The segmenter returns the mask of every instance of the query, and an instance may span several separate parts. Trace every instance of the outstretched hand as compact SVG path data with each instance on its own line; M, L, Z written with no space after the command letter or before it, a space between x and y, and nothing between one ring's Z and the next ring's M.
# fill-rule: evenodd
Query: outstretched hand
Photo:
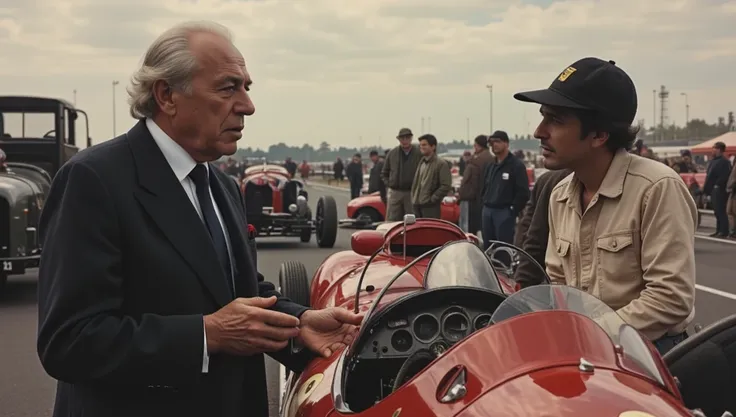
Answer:
M342 308L333 307L319 310L307 310L300 318L300 329L298 340L302 345L326 358L330 357L334 352L349 345L353 341L364 316Z

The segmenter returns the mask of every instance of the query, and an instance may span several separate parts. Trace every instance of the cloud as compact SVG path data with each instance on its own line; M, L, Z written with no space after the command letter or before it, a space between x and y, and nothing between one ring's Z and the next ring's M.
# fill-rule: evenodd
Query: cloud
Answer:
M86 107L94 109L107 107L111 79L127 80L152 40L167 27L184 20L211 19L229 26L256 82L253 94L260 100L249 130L267 143L281 141L346 143L348 137L393 137L396 127L431 116L439 137L465 137L465 118L476 120L477 130L486 124L488 109L486 84L494 84L494 118L515 133L527 133L533 111L510 98L516 90L545 87L566 65L586 55L612 59L630 73L639 89L643 117L651 118L651 90L664 84L677 91L688 91L693 116L712 119L734 107L727 95L736 93L736 83L731 75L736 60L735 1L697 0L569 0L565 1L479 0L382 0L347 2L340 0L251 0L5 0L0 7L0 54L6 58L0 68L0 87L3 91L23 89L46 95L78 89ZM104 137L110 129L110 110L93 115L93 136ZM129 126L120 89L120 126ZM671 114L683 120L672 104ZM294 123L279 123L281 117Z

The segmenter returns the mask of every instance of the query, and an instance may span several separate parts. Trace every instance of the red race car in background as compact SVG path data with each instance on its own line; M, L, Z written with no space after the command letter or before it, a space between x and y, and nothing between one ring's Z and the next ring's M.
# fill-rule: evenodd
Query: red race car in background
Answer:
M332 196L321 196L317 202L314 217L308 203L308 194L302 182L292 178L284 167L270 164L252 166L246 169L241 184L241 189L246 201L246 213L248 221L256 229L258 237L279 236L298 236L301 242L308 243L314 232L319 247L333 247L336 240L338 229L337 204Z
M415 219L410 215L402 222L382 224L377 230L357 231L352 238L352 251L334 253L322 263L309 285L305 267L293 261L282 265L279 279L283 295L317 309L332 306L366 312L358 337L345 349L336 351L330 358L315 358L304 368L295 372L281 370L280 415L285 417L480 416L598 416L611 417L718 416L736 404L732 394L734 387L730 374L736 355L729 347L736 334L736 315L707 328L676 347L663 359L652 345L600 300L571 286L543 284L516 291L505 273L514 268L514 262L502 266L496 252L483 253L474 237L441 220ZM506 255L527 256L522 250L499 242ZM542 267L538 265L540 278L547 278Z
M339 220L340 225L344 227L363 228L372 228L384 221L386 209L385 204L381 201L379 193L375 192L370 194L367 193L368 175L366 175L364 180L363 195L350 201L347 206L347 218ZM441 219L453 223L458 224L460 215L460 208L458 200L455 196L462 180L455 166L452 171L452 189L451 194L443 200L441 208ZM541 169L527 168L527 174L529 181L530 190L533 188L538 170L540 175L547 170Z

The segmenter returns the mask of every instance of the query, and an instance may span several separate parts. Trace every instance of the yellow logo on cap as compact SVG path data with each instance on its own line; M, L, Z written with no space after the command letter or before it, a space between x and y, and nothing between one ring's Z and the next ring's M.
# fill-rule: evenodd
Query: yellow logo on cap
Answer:
M563 71L558 78L559 82L564 82L577 70L573 67L569 67Z

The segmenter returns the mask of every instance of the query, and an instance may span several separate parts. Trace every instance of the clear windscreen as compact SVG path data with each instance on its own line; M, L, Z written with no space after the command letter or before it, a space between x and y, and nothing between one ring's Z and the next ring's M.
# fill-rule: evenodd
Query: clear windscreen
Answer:
M425 274L424 289L433 289L445 287L471 287L502 292L498 277L488 256L475 244L467 241L457 241L445 245L431 260Z
M596 297L576 288L562 285L539 285L526 288L511 295L501 303L492 316L491 323L495 324L522 315L542 311L568 311L576 313L591 319L601 327L611 339L613 344L621 347L623 362L623 366L652 378L664 386L664 380L648 347L640 333L624 322L616 312Z

